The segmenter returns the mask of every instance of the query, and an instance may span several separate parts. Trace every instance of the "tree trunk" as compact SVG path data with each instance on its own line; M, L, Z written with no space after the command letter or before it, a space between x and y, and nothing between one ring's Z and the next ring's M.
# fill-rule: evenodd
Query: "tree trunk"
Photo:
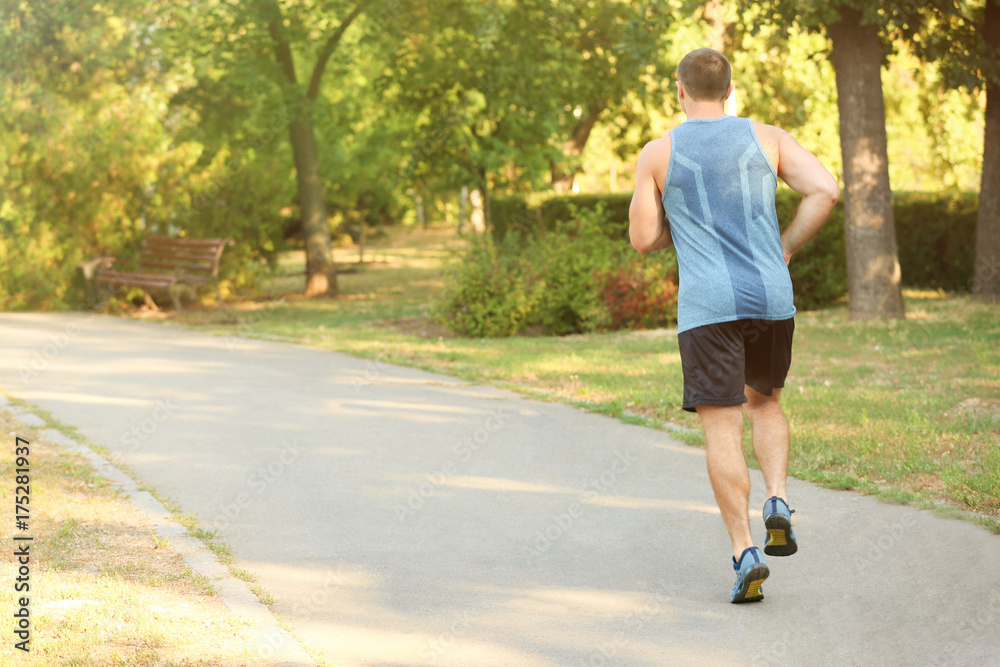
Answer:
M330 250L330 232L327 212L323 196L323 186L319 168L319 161L314 128L311 120L308 116L308 107L303 106L290 126L291 141L296 168L298 189L302 218L302 231L306 246L306 296L337 296L336 268Z
M309 115L312 103L317 99L327 62L339 44L345 32L369 2L360 2L329 36L320 51L313 69L305 95L301 97L291 46L278 0L265 0L259 5L272 41L275 58L281 69L287 87L286 100L295 95L298 103L294 119L289 125L290 137L296 169L303 235L306 246L306 296L337 296L336 269L331 252L329 221L323 196L323 186L319 168L318 151L313 123Z
M850 316L852 320L905 317L901 288L901 273L898 259L891 191L889 181L884 102L881 81L881 42L875 25L861 25L861 12L842 5L839 9L841 20L828 26L828 33L832 43L832 59L836 75L841 143L845 186L844 205Z
M976 252L975 271L971 286L972 296L978 300L988 302L1000 302L1000 81L987 75L986 91L985 132L983 162L976 231ZM987 4L983 35L986 44L991 48L995 67L993 75L1000 75L1000 6L1000 0L989 0Z
M580 156L599 117L606 105L603 100L594 100L588 106L585 114L574 128L569 139L563 144L563 153L567 158L572 159ZM575 175L573 169L563 170L564 164L555 163L551 164L551 176L552 186L555 191L564 193L572 191Z
M709 27L708 42L709 47L729 57L732 40L732 32L734 25L725 21L722 0L707 0L703 7L702 17Z

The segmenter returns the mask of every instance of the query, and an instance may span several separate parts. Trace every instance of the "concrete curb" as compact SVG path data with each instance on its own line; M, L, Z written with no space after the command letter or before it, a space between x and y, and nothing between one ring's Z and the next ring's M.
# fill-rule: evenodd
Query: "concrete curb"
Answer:
M6 396L0 395L0 409L10 413L20 423L33 428L44 428L39 433L46 442L87 459L96 472L124 492L134 506L150 523L158 536L169 541L170 545L195 572L207 578L220 595L223 603L236 617L252 624L251 631L255 638L254 657L273 667L316 667L316 663L293 636L281 626L278 620L241 579L235 577L201 541L190 535L185 527L173 519L169 511L149 492L141 490L134 480L105 458L87 446L77 442L56 429L47 427L46 421L37 415L9 402Z

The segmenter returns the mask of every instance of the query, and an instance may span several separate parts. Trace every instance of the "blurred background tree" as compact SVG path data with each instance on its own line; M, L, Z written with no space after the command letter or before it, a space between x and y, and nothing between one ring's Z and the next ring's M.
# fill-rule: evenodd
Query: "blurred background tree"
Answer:
M789 129L848 185L848 201L867 202L851 221L892 209L888 183L896 190L981 190L976 294L986 299L997 290L997 104L985 104L996 90L996 0L931 0L927 3L747 2L740 0L559 0L444 0L439 3L256 0L252 2L146 3L0 0L0 308L59 308L77 305L71 285L75 263L98 254L134 256L143 235L155 233L234 237L238 243L223 257L223 274L231 291L257 284L289 247L309 250L303 292L332 294L337 289L328 240L376 226L457 218L463 185L481 192L488 223L493 199L500 195L571 191L585 193L628 191L638 149L682 120L671 78L681 55L704 44L721 48L733 62L739 113ZM828 29L846 18L858 22L844 36L869 35L866 75L885 110L852 122L853 103L838 112L837 77ZM877 156L879 187L866 194L851 189L860 177L844 167L838 122L854 129L883 116L885 147ZM884 303L894 279L887 267L870 304L852 294L854 307ZM878 257L892 256L882 242L869 244Z

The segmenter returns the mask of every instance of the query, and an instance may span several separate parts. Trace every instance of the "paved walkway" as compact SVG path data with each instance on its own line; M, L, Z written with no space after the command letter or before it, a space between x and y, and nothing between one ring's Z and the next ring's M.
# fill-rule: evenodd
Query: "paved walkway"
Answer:
M703 453L656 431L438 375L294 345L217 337L160 325L78 314L0 314L0 388L53 414L118 455L143 481L213 528L277 601L272 607L312 654L340 667L443 665L868 665L1000 665L1000 538L970 524L792 480L789 487L801 549L792 558L773 558L762 604L729 605L729 544L709 488ZM763 479L754 471L751 504L756 538L762 540Z

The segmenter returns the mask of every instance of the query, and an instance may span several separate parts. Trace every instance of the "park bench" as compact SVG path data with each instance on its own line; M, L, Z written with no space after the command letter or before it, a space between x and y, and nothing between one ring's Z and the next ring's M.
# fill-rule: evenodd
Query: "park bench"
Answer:
M115 258L109 258L98 268L96 282L101 285L143 288L146 293L147 303L152 303L149 292L153 291L168 292L176 310L181 308L176 288L182 284L195 288L214 281L221 309L226 310L219 285L218 272L221 256L225 247L234 244L233 239L214 239L184 238L150 235L143 240L138 263L138 270L121 271L114 268Z

